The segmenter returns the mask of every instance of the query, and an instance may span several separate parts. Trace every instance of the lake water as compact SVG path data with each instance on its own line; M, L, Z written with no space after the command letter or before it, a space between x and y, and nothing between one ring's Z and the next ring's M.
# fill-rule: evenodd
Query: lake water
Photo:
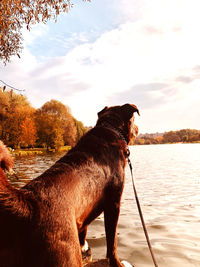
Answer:
M169 145L159 145L137 146L130 147L132 164L134 169L135 182L147 227L156 258L160 267L189 267L200 266L200 144L171 144ZM146 242L134 198L130 173L127 166L126 173L126 182L123 194L120 217L118 227L118 254L120 258L127 260L137 267L142 267L153 266L151 258ZM15 165L19 180L12 178L12 183L19 188L31 179L36 177L46 169L62 155L56 154L42 156L35 156L16 159ZM88 230L87 240L92 249L92 254L94 259L101 258L105 258L106 250L106 245L103 218L102 215L92 223Z

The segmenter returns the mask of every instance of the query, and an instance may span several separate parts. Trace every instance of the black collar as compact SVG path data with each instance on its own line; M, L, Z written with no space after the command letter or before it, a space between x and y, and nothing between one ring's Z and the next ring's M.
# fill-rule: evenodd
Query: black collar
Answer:
M102 127L103 127L113 131L115 134L119 136L119 138L123 140L126 144L127 151L126 152L126 157L128 158L130 154L130 152L128 146L128 141L126 137L124 135L122 131L123 130L118 129L110 124L111 123L105 122L103 122L97 126Z

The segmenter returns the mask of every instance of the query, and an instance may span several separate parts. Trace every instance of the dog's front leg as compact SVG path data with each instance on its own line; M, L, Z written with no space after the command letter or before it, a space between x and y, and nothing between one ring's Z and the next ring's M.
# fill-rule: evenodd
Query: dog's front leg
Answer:
M84 246L86 238L87 231L87 227L86 227L80 232L79 233L79 237L80 245L83 246Z
M87 229L87 225L79 234L79 239L81 247L82 253L82 254L85 253L89 253L90 249L86 240Z
M110 198L106 204L106 206L104 210L104 220L106 233L107 247L107 258L109 259L111 267L122 267L123 265L121 264L117 255L117 232L116 232L118 220L120 209L120 196L119 199L118 198L117 202L113 202L112 196L110 196Z

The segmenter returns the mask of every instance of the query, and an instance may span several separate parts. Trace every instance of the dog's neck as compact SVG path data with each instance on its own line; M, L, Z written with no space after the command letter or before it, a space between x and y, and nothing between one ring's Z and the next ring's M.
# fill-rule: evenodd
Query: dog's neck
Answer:
M128 157L130 153L128 146L128 141L121 129L119 129L110 124L111 123L105 122L101 122L101 124L97 125L103 127L104 127L112 131L117 135L118 135L118 137L126 143L126 150L127 148L126 154L127 154L126 156Z

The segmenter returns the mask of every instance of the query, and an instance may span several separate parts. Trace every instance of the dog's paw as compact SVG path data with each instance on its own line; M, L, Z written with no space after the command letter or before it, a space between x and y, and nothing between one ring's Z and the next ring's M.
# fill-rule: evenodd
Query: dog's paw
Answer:
M125 266L123 267L134 267L128 262L123 260L123 261L120 262Z
M88 245L87 241L85 241L85 244L81 247L82 255L82 259L83 265L84 265L92 261L91 249L90 248Z
M88 242L86 240L85 243L81 248L82 253L84 253L88 251L89 249Z

